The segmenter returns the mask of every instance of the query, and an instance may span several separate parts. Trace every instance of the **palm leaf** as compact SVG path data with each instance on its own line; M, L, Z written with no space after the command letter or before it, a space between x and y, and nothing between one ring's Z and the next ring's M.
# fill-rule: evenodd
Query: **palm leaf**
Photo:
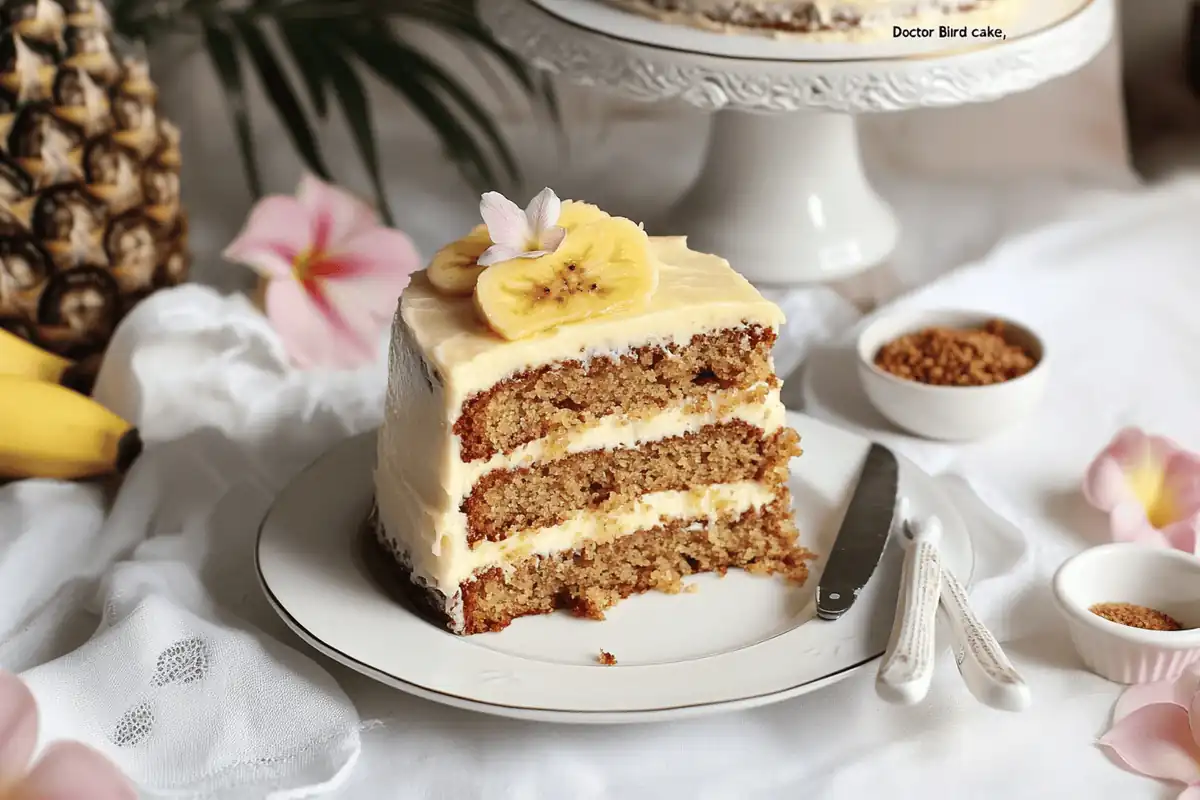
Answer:
M489 74L496 70L508 77L558 125L559 111L551 85L496 42L477 17L474 0L111 0L114 25L119 36L144 41L163 35L198 32L224 92L247 181L255 196L263 193L241 63L245 55L296 152L313 172L330 179L317 137L315 119L326 119L334 103L346 120L382 214L389 217L371 106L359 73L361 68L375 75L400 96L429 124L466 178L477 187L494 187L519 180L518 164L496 121L476 96L452 73L417 47L421 35L394 34L390 22L403 19L447 35L477 61L484 55L491 69L480 68L494 88L506 84ZM276 43L266 36L271 24L279 34ZM293 63L296 72L288 73L283 67L285 57Z
M350 65L343 58L322 58L320 63L335 92L336 97L352 133L358 153L371 179L372 187L380 213L386 223L392 224L391 213L381 175L381 169L375 139L371 110L361 80Z
M553 85L546 73L535 73L509 50L500 44L480 22L473 3L462 0L365 0L398 19L406 19L439 29L466 44L468 53L475 46L492 57L544 110L557 131L561 134L561 111ZM300 0L304 2L324 3L326 0ZM560 146L566 140L560 136Z
M223 87L229 112L232 118L243 167L250 190L256 198L262 195L262 185L256 157L249 112L247 106L235 41L229 34L214 25L209 24L204 27L206 49L217 76Z
M357 24L337 26L340 36L361 61L384 82L411 97L415 88L420 86L420 93L429 97L443 95L477 127L491 147L509 181L515 181L519 171L515 158L495 123L488 113L464 87L424 54L395 37L385 25L363 25ZM467 152L475 168L485 173L491 171L490 158L484 155L481 148L476 147ZM449 104L443 104L444 109L457 119ZM428 87L434 87L441 91L437 94Z
M330 173L321 154L320 149L304 111L289 80L280 66L275 54L256 25L245 17L234 17L233 24L249 56L270 102L285 123L285 128L294 146L310 170L326 180L330 180Z
M323 53L317 42L317 29L311 24L293 21L281 20L279 24L280 34L291 55L292 59L304 82L313 107L320 119L326 119L328 112L328 104L325 88L325 76L321 68Z

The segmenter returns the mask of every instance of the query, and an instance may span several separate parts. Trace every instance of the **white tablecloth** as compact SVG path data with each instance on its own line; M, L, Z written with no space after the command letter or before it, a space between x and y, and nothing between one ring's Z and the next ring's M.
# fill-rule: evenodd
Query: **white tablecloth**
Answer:
M176 289L145 302L119 331L96 392L103 401L138 420L150 445L105 522L105 494L96 487L29 480L0 489L0 666L24 671L43 707L45 735L81 737L109 754L146 786L146 796L291 796L311 785L347 798L553 798L918 798L967 795L977 798L1156 798L1174 796L1166 786L1118 770L1092 744L1105 725L1118 688L1080 670L1046 592L1046 578L1065 556L1104 538L1105 520L1084 505L1077 486L1087 461L1120 425L1138 424L1200 449L1197 299L1200 295L1200 183L1181 182L1094 208L1088 217L1013 237L978 265L957 273L900 302L981 307L1021 317L1046 334L1053 360L1049 397L1031 420L993 441L963 446L925 444L886 430L858 394L851 362L833 346L812 353L804 381L792 381L812 413L880 435L933 473L961 476L1012 525L999 522L960 491L981 552L983 580L973 595L1032 684L1036 706L1024 715L1005 714L978 706L944 659L927 704L904 710L877 700L867 672L818 694L757 710L679 723L603 728L520 723L445 708L398 693L312 655L275 619L254 584L251 554L255 527L277 488L334 440L377 423L384 376L380 367L342 376L288 372L269 330L242 298L223 298L199 286ZM844 318L845 308L820 307L830 325ZM806 301L790 298L795 315Z

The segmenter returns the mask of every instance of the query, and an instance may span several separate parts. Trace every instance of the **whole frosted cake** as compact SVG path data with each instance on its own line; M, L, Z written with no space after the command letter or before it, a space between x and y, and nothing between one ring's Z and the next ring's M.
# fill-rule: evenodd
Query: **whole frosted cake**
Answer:
M1000 25L1011 20L1016 10L1025 4L1026 0L607 0L617 6L663 21L722 31L809 35L825 38L891 38L896 25L906 26L919 24Z
M385 420L377 443L375 532L397 562L413 596L453 633L469 634L502 629L517 617L564 608L595 619L620 598L654 589L678 592L684 575L740 567L805 580L808 554L798 546L787 481L789 460L800 453L797 434L787 426L770 352L783 315L720 257L691 251L683 238L649 238L639 225L583 203L561 202L546 189L524 211L493 192L480 203L485 223L439 252L404 292L394 322Z

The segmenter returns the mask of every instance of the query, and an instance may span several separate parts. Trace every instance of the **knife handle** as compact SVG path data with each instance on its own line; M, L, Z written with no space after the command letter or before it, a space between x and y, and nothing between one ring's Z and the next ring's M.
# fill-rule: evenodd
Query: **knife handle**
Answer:
M917 531L914 539L906 541L905 560L897 609L900 616L891 646L881 662L876 684L878 694L889 702L910 705L921 701L927 695L932 679L935 657L935 624L941 590L942 572L940 555L930 531Z
M957 664L969 691L983 704L1000 710L1021 711L1027 708L1031 701L1030 689L1013 666L992 634L982 623L970 607L965 589L949 569L943 569L943 585L941 601L949 620L952 633L956 641L955 656Z

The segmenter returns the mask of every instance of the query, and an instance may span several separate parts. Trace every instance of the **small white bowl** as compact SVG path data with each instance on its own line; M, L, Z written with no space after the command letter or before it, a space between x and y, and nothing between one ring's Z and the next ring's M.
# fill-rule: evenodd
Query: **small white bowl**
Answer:
M1071 638L1087 667L1103 677L1122 684L1142 683L1176 678L1190 665L1200 660L1200 558L1181 551L1126 543L1115 543L1091 548L1065 561L1052 580L1055 598L1068 623ZM1186 630L1170 632L1145 630L1115 623L1089 611L1097 603L1130 603L1158 610L1176 619Z
M992 435L1022 419L1037 405L1044 393L1048 374L1047 354L1043 341L1028 327L999 315L982 312L954 310L910 310L885 315L867 326L860 335L857 342L858 372L866 395L881 414L898 426L925 438L948 441L968 441ZM1006 324L1006 339L1027 349L1036 360L1034 368L1024 375L1009 381L985 386L937 386L904 379L887 372L874 364L876 354L885 345L904 335L930 327L981 328L989 321L998 319Z

